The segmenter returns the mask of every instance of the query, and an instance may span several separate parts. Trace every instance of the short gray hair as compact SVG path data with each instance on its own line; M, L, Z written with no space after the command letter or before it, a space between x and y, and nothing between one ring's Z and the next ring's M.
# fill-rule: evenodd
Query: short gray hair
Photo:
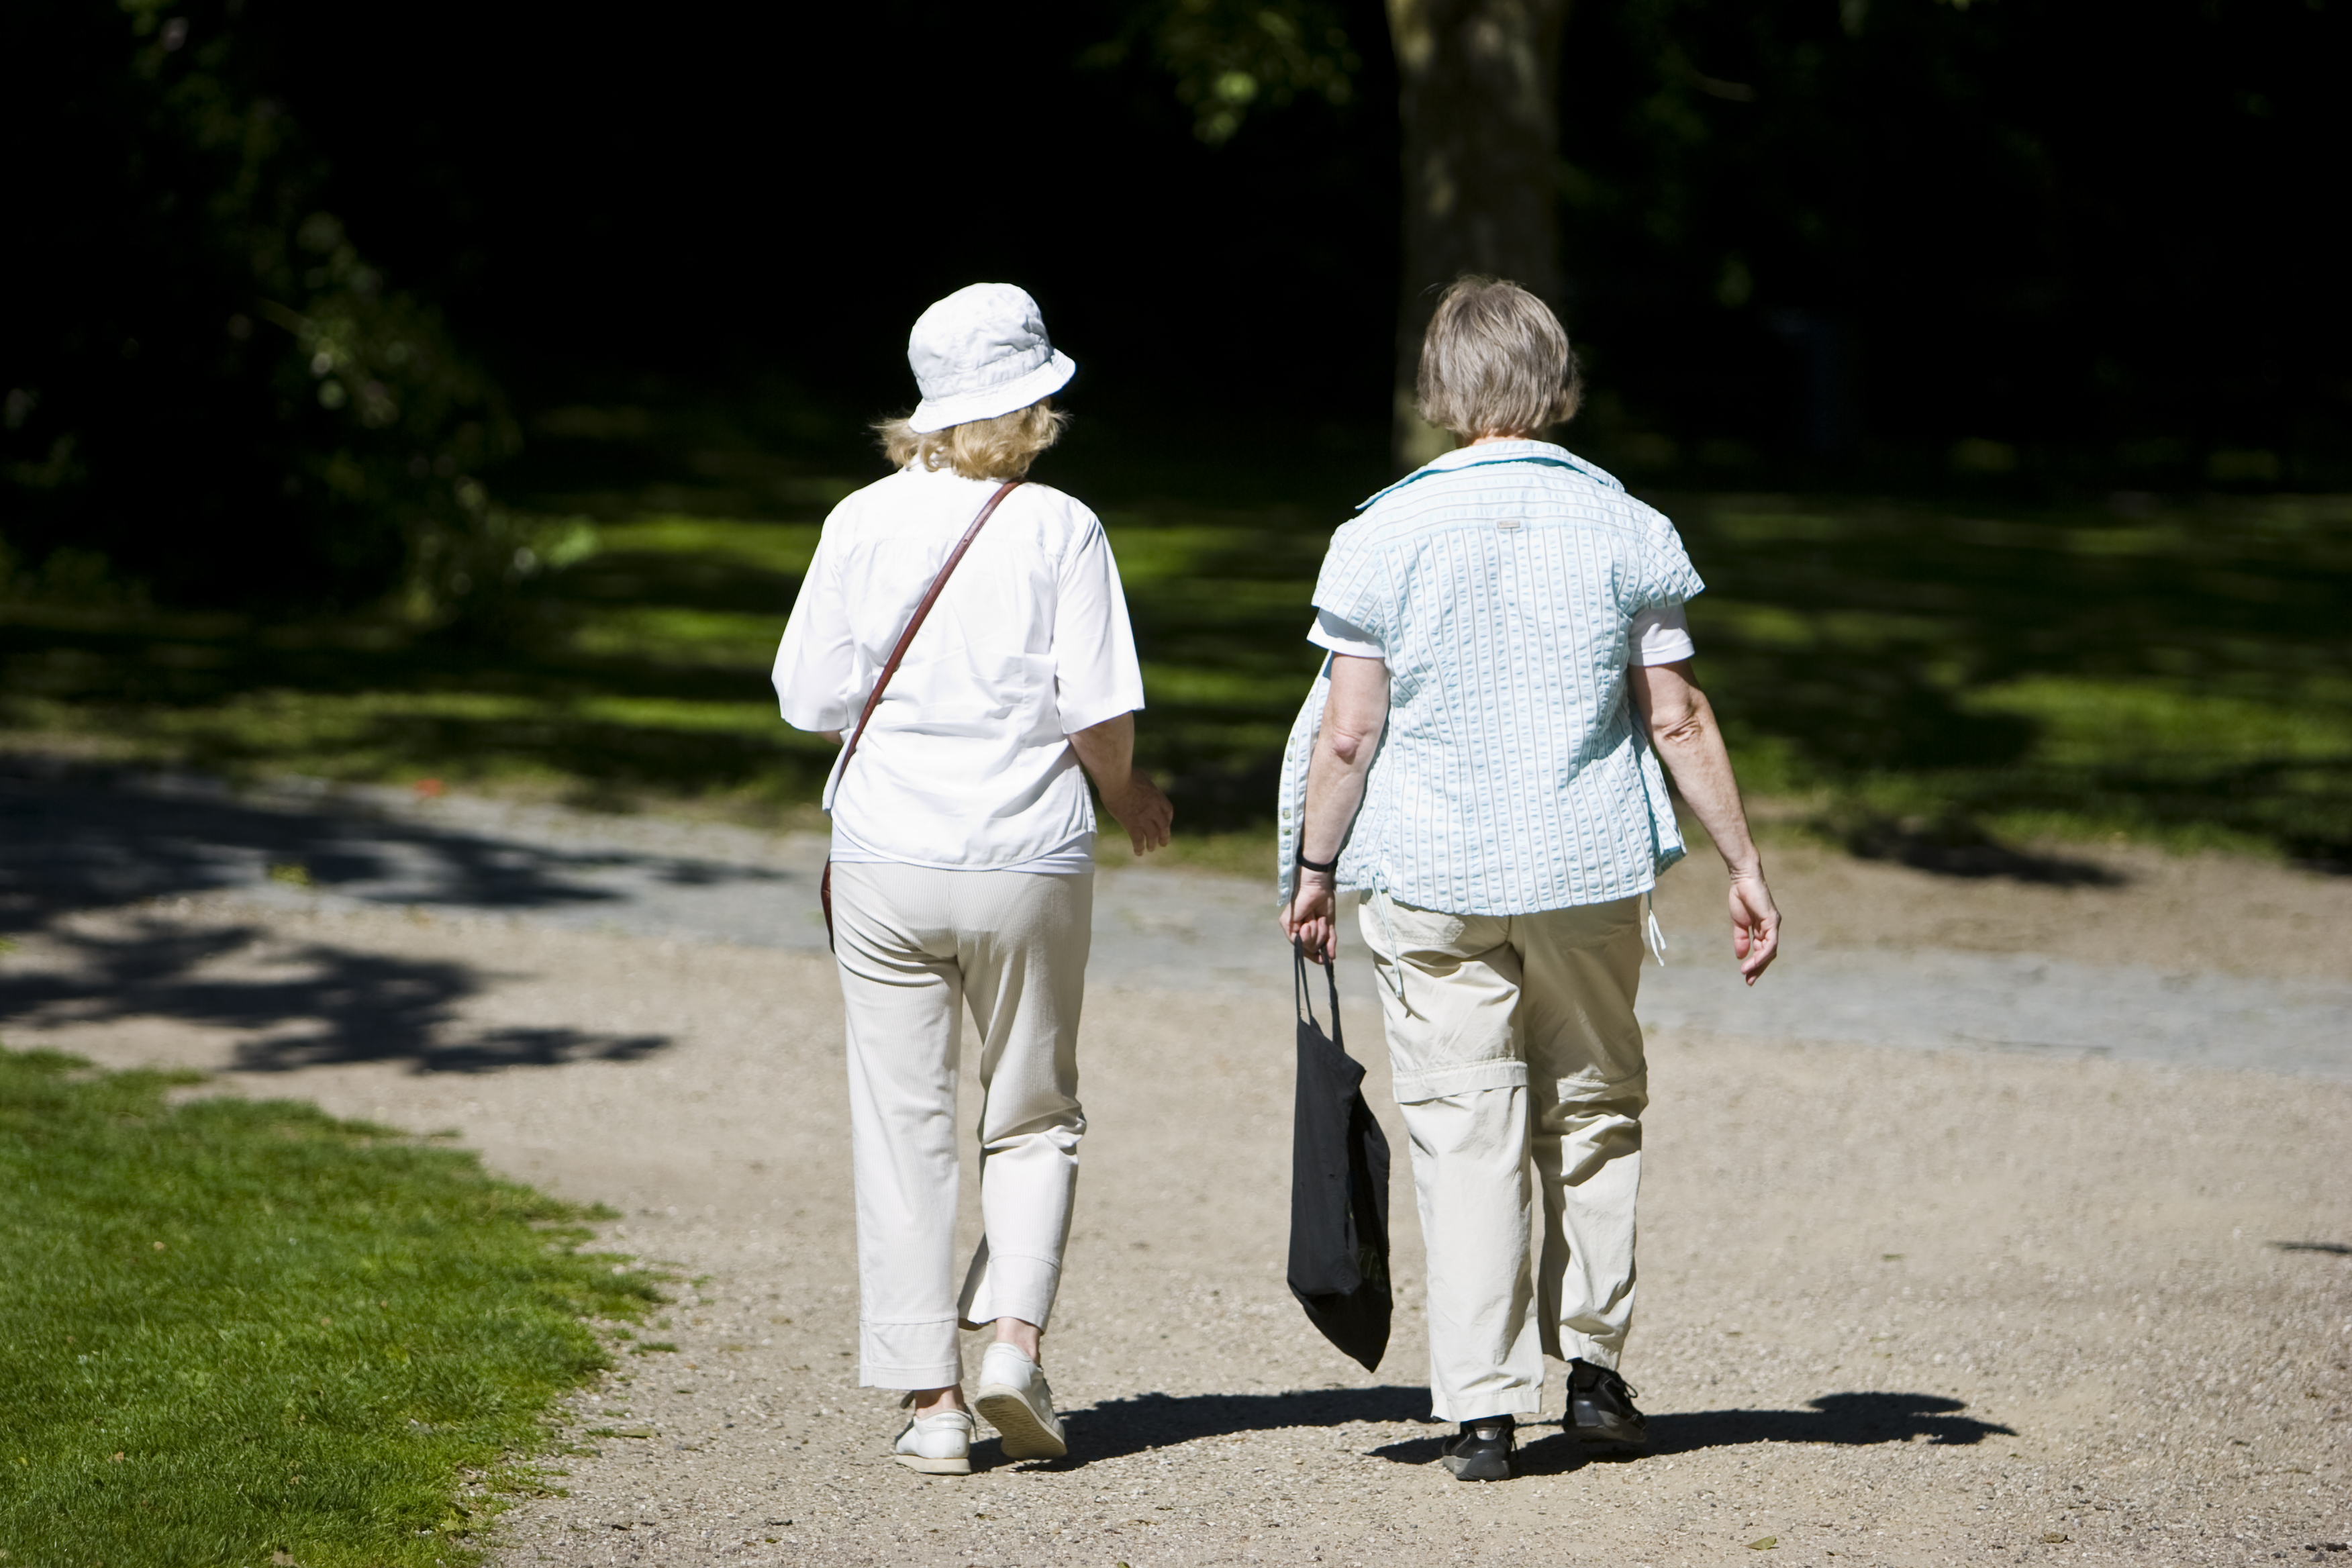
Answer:
M1578 362L1559 319L1539 298L1511 281L1465 275L1448 287L1437 303L1423 344L1416 380L1417 411L1428 424L1461 436L1532 435L1573 417L1581 399Z

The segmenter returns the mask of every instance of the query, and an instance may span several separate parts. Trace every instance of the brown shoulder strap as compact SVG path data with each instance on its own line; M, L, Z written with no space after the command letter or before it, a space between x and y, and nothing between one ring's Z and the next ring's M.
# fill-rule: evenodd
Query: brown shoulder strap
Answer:
M882 669L850 738L841 763L841 777L845 777L849 763L892 678L898 669L910 645L964 554L997 507L1024 480L1017 479L1007 481L992 493L947 559L914 612Z

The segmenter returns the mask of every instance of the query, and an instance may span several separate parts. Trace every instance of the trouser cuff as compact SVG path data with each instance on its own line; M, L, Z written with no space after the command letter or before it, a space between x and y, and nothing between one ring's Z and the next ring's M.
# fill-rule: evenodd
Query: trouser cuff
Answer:
M957 1325L952 1318L921 1322L861 1323L859 1385L906 1390L950 1387L961 1381L961 1358Z
M1581 1360L1592 1365L1613 1371L1618 1369L1622 1352L1622 1339L1608 1343L1564 1329L1559 1335L1562 1359Z
M960 1314L967 1325L978 1329L1007 1316L1031 1323L1043 1331L1047 1325L1058 1288L1060 1264L1044 1258L991 1253L976 1267L966 1287Z
M1508 1416L1523 1421L1541 1415L1541 1387L1530 1386L1522 1388L1485 1393L1452 1400L1437 1388L1432 1388L1433 1416L1437 1420L1461 1423Z

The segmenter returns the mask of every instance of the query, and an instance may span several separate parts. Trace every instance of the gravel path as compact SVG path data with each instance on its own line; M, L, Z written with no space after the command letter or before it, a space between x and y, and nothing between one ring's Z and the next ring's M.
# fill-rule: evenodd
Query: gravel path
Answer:
M1746 1037L2122 1058L2352 1079L2352 939L2336 918L2348 901L2344 880L2210 857L2187 863L2145 853L2046 865L2048 885L1960 884L1799 848L1793 874L1776 868L1792 919L1792 961L1751 992L1717 958L1714 881L1697 860L1670 875L1658 900L1672 938L1668 965L1645 978L1643 1016L1652 1024ZM100 791L0 776L0 816L13 838L0 914L57 907L235 890L268 908L341 910L394 908L587 931L822 952L824 938L814 888L825 854L821 837L462 798L420 801L407 791L286 789L242 798L204 780L146 780ZM1265 887L1242 879L1136 868L1100 878L1091 986L1259 995L1284 973ZM271 880L271 868L300 867L306 888Z
M507 1516L501 1563L1042 1564L1507 1563L1808 1563L2345 1562L2352 1515L2352 1089L2342 1026L2352 891L2343 880L2212 858L2176 860L2119 849L2042 881L1957 880L1809 851L1779 851L1775 879L1800 937L1755 994L1720 984L1712 888L1694 867L1661 889L1674 965L1644 980L1654 1063L1641 1321L1627 1363L1659 1440L1647 1459L1594 1462L1541 1426L1510 1486L1465 1488L1439 1471L1421 1382L1420 1247L1402 1171L1396 1193L1402 1311L1388 1361L1368 1376L1316 1340L1281 1285L1289 1079L1287 974L1255 888L1141 870L1106 874L1084 1060L1091 1131L1069 1275L1047 1358L1077 1449L1064 1464L1007 1465L987 1443L969 1481L922 1481L880 1458L898 1419L887 1396L852 1386L855 1302L837 994L805 918L809 846L717 828L446 801L240 799L197 787L107 787L23 771L0 782L0 912L22 946L0 966L0 1021L10 1045L221 1068L234 1091L293 1095L422 1131L454 1127L501 1171L623 1210L614 1244L674 1264L682 1279L660 1341L575 1403L566 1490ZM1344 987L1372 1097L1402 1152L1365 974ZM268 868L298 864L314 890L268 881Z

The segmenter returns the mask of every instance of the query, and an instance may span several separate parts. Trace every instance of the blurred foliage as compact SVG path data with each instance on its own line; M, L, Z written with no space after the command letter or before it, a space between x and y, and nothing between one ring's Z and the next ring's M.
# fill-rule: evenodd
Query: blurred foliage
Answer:
M1337 109L1354 100L1354 78L1363 65L1338 10L1318 0L1158 0L1131 12L1119 36L1086 52L1081 63L1098 68L1123 63L1142 47L1174 79L1176 97L1193 113L1193 134L1212 146L1225 144L1240 131L1253 106L1282 108L1303 96L1312 96Z
M903 327L925 300L976 274L1020 276L1088 369L1073 390L1084 432L1048 464L1114 522L1150 672L1144 744L1198 826L1262 818L1267 767L1311 658L1297 634L1323 536L1378 477L1396 289L1395 74L1374 0L1055 0L1013 12L896 0L854 8L669 11L643 29L550 28L536 16L417 0L397 29L348 6L24 1L0 11L0 122L37 240L0 251L13 308L0 317L0 650L10 724L223 767L541 780L555 788L807 799L824 756L774 725L762 669L799 577L789 557L864 457L862 417L904 401ZM1755 784L1811 799L1855 843L1963 843L1975 825L2055 821L2347 855L2342 503L2263 494L2352 484L2352 309L2329 226L2352 111L2334 79L2352 8L2314 0L2094 0L2059 8L1998 0L1631 0L1572 11L1561 79L1565 316L1586 354L1591 399L1572 444L1668 500L1707 576L1702 658ZM952 144L974 80L1024 80L1056 107L1055 181L1087 195L1081 247L1015 203L951 227L872 181ZM530 451L431 309L385 284L387 266L545 394ZM838 93L772 94L777 58L858 61ZM740 195L815 144L858 145L859 160L798 160L792 204ZM763 424L741 393L788 373L823 381ZM579 113L581 81L628 81L631 113ZM809 210L856 214L824 247L798 242ZM1245 400L1233 399L1233 343L1257 344ZM656 477L625 479L649 442L667 444Z
M1612 465L1685 484L1914 487L1956 482L2017 494L2094 486L2336 489L2352 480L2352 294L2342 288L2326 191L2352 153L2352 101L2336 78L2352 43L2352 8L2318 0L2095 0L2062 6L1936 0L1632 0L1571 9L1559 87L1563 315L1585 352L1592 410L1580 437ZM1205 142L1229 142L1247 116L1351 80L1388 40L1375 8L1341 0L1328 13L1264 9L1244 0L1156 0L1129 10L1126 33L1088 59L1126 59L1145 39ZM1436 26L1475 26L1475 7L1437 7ZM1364 232L1396 233L1393 213L1365 213ZM1268 210L1249 216L1268 232L1286 220ZM1451 223L1495 221L1465 208Z
M52 226L12 264L43 310L8 311L0 494L20 593L88 601L105 577L118 596L144 583L164 602L348 611L393 600L415 624L500 636L514 629L510 590L530 575L545 546L539 529L492 505L480 475L517 445L517 430L494 384L458 351L432 309L389 285L320 200L324 163L279 101L263 91L232 0L167 5L163 0L24 0L0 19L0 55L16 89L28 72L69 80L73 91L12 91L7 132L25 208L47 213Z
M1686 483L1751 484L1760 457L1790 453L1835 485L1946 483L2047 493L2063 487L2341 489L2352 475L2352 319L2326 200L2352 148L2352 103L2337 78L2352 37L2352 8L2318 0L2087 0L2065 5L1889 0L1632 0L1572 11L1564 61L1561 184L1570 272L1570 328L1588 341L1596 425L1611 425L1620 462Z
M99 0L25 0L0 12L0 98L16 207L40 239L0 253L14 309L0 320L6 534L33 570L58 542L100 549L169 601L241 589L258 573L348 606L402 567L415 519L461 525L457 468L388 528L381 505L336 500L320 454L392 452L387 473L345 464L380 490L473 416L426 431L415 392L373 361L331 373L347 402L327 411L295 337L257 310L263 296L313 321L301 223L331 211L363 268L436 304L524 403L663 401L798 375L849 447L864 418L905 403L904 329L926 301L976 276L1017 276L1087 370L1073 406L1142 425L1233 410L1229 344L1255 344L1245 422L1380 445L1389 419L1401 213L1395 62L1378 0L1045 0L1012 10L888 0L856 7L741 8L689 0L629 28L552 27L536 11L412 0L396 28L364 8L213 0L146 12L150 34ZM2352 43L2352 5L2312 0L2083 0L2058 7L2000 0L1633 0L1571 9L1560 72L1563 314L1586 355L1591 407L1578 441L1644 483L2059 496L2095 491L2352 488L2352 314L2326 198L2352 153L2352 100L2334 79ZM1086 243L1065 244L1023 204L983 205L949 228L873 178L959 144L974 82L1015 81L1053 110L1055 187L1082 193ZM277 152L209 152L171 92L194 76ZM832 91L775 94L777 59L835 61ZM299 276L261 288L239 226L251 223ZM500 579L522 542L483 549L465 577ZM401 410L392 430L361 423L370 380ZM809 212L843 215L822 247L804 242ZM793 201L745 199L790 166ZM117 542L69 536L68 521L102 516ZM809 146L857 146L856 159L807 158ZM230 535L261 548L185 548Z

